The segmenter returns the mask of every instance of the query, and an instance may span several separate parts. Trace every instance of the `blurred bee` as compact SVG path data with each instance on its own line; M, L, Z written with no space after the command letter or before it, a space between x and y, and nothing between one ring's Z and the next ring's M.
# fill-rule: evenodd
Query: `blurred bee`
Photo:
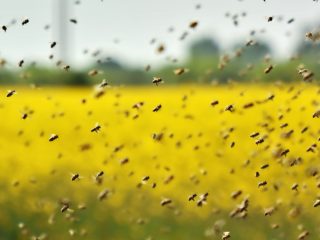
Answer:
M5 33L7 31L7 27L4 25L3 24L2 29Z
M69 71L70 69L70 65L66 65L62 68L66 71Z
M263 181L258 183L258 187L265 186L267 185L267 181Z
M215 100L211 102L211 106L215 106L220 103L219 102L219 101Z
M286 156L290 151L291 150L287 149L283 151L282 151L280 155L281 156Z
M132 108L136 109L140 109L144 104L145 103L141 101L137 103L132 106Z
M28 116L28 114L27 113L23 113L22 115L22 119L25 120Z
M243 191L239 190L237 191L236 191L231 194L231 198L233 199L237 199L242 193L242 192Z
M98 198L99 201L101 201L107 198L110 193L109 189L105 189L99 193L97 198Z
M193 194L188 197L188 201L194 201L197 196L197 194L195 193Z
M18 64L18 66L22 68L24 63L24 60L20 60Z
M190 21L189 27L193 29L197 27L198 25L198 21L192 21L191 23Z
M316 111L313 115L313 118L319 118L320 116L320 110Z
M55 140L58 139L58 135L54 134L51 134L50 138L49 139L50 143L51 142Z
M125 158L119 162L121 163L119 164L123 165L128 163L129 162L129 158Z
M265 169L269 167L269 164L265 164L260 167L261 169Z
M89 76L95 76L100 72L96 69L92 69L94 70L90 70L88 73Z
M178 68L173 71L175 75L183 75L181 74L185 73L186 69L182 68Z
M163 83L165 82L161 79L163 78L157 77L153 77L153 79L152 83L156 84L158 87L158 84Z
M95 127L91 129L91 132L95 132L98 133L101 128L101 127L97 122L95 126Z
M224 110L227 111L233 112L234 111L234 107L231 103L231 105L226 106Z
M261 138L259 139L254 143L257 145L261 144L265 141L263 140L265 139Z
M230 232L223 232L222 236L222 240L227 240L231 237Z
M73 174L71 178L72 181L79 180L80 180L80 176L77 172L76 174Z
M308 235L309 235L309 232L307 231L303 231L300 235L299 233L298 240L305 240Z
M148 181L150 178L149 176L146 176L142 178L142 182L144 183Z
M55 47L57 43L55 41L51 43L50 48L54 48Z
M99 88L103 88L109 85L107 81L105 80L107 79L102 79L102 81L99 85Z
M25 24L29 23L29 19L26 19L22 21L22 25L27 25Z
M153 110L153 112L158 112L162 107L162 105L160 104L156 106Z
M250 135L251 138L255 138L255 137L259 136L259 132L255 132Z
M69 21L72 23L77 24L77 20L75 19L70 19Z
M160 202L161 207L162 206L164 206L169 204L173 202L171 201L173 200L166 198L164 199Z
M314 202L313 207L317 207L320 206L320 199L318 199Z
M61 209L60 210L62 213L69 209L69 204L68 203L64 203Z
M270 73L273 68L273 66L271 65L267 67L264 71L265 75L266 74Z
M6 97L10 97L14 95L16 92L15 90L8 90L8 92L6 96Z

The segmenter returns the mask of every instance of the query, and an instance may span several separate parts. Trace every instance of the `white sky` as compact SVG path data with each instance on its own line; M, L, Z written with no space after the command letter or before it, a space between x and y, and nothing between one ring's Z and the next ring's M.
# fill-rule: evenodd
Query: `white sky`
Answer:
M165 0L81 0L80 5L74 5L75 0L63 0L68 2L70 6L68 19L74 18L78 19L78 24L72 24L67 19L66 24L70 30L69 59L71 65L82 66L93 61L92 55L84 55L83 51L86 47L90 51L101 49L108 56L114 56L129 64L140 65L163 63L167 55L181 59L185 57L187 46L195 39L205 36L213 36L219 41L223 48L230 46L237 40L247 40L250 30L266 28L266 33L257 35L273 44L278 56L286 57L290 55L295 42L305 38L303 33L296 31L302 26L309 23L311 31L316 21L320 22L320 3L309 0L258 0ZM57 50L59 43L56 34L55 28L44 31L45 24L54 25L55 17L54 8L58 0L0 0L0 25L8 25L12 19L17 19L17 24L9 28L5 34L0 28L0 55L15 64L20 60L30 61L34 59L44 64L50 63L48 57L52 51L49 46L51 41L58 41ZM167 48L165 54L159 55L155 53L155 45L150 45L150 40L155 37L158 42L164 42ZM232 14L244 12L248 13L246 17L239 17L239 26L235 27L230 18L225 17L226 12ZM283 16L283 22L267 22L266 16ZM194 30L188 28L189 22L193 20L199 21L199 26ZM190 31L189 35L185 41L180 41L179 37L186 30ZM26 26L21 26L21 20L26 17L31 20ZM296 20L291 24L286 23L291 17ZM171 33L167 32L171 25L175 30ZM194 9L196 4L202 4L199 10ZM292 33L291 37L285 36L288 31ZM119 39L119 43L115 44L114 39Z

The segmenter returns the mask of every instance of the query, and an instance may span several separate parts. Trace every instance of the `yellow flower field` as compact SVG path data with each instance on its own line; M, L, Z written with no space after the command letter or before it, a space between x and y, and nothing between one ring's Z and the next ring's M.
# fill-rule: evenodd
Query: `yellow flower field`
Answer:
M6 98L6 91L14 87L2 87L0 103L0 171L0 239L209 239L220 239L230 231L230 239L319 239L320 203L319 156L320 121L316 113L320 108L320 88L316 85L248 85L232 84L223 86L188 86L118 87L106 88L103 94L88 88L16 88L16 93ZM56 139L48 141L54 135Z

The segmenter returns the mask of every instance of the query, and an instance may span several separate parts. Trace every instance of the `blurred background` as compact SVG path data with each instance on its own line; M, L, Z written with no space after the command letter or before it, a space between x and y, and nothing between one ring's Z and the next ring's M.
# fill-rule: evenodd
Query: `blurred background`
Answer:
M0 25L7 27L5 32L2 27L0 34L0 55L1 61L0 84L71 84L84 85L100 82L103 77L111 84L144 84L152 82L152 76L161 76L167 84L186 83L207 83L216 82L223 83L230 80L243 81L272 81L276 80L293 81L300 79L295 68L302 62L317 75L319 47L315 42L307 41L305 33L318 30L320 20L319 15L320 3L313 0L231 0L227 1L211 0L178 0L172 1L138 0L134 1L116 0L13 0L9 1L1 0ZM275 65L275 70L269 75L260 74L270 61ZM185 73L177 76L172 72L177 68L185 68ZM100 73L93 77L88 76L88 72L94 69ZM63 70L65 66L71 66L68 72ZM30 21L24 25L20 24L26 19ZM53 48L49 47L54 41L57 45ZM23 66L19 68L19 62L23 60ZM196 26L190 27L193 22Z

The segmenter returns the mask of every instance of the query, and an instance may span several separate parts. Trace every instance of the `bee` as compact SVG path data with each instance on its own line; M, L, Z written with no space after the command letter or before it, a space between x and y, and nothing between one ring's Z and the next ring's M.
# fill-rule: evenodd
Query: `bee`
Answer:
M102 82L99 84L99 88L103 88L109 85L106 79L102 79Z
M98 198L99 201L102 201L107 198L110 193L109 189L105 189L99 193L97 198Z
M162 105L160 104L156 106L153 110L153 112L158 112L162 107Z
M254 106L254 103L250 102L252 103L248 103L243 106L244 109L250 108Z
M267 181L263 181L258 183L258 187L264 186L267 185Z
M57 43L55 41L51 43L50 48L54 48L55 47Z
M28 116L28 114L27 113L23 113L22 115L22 119L25 120Z
M269 164L265 164L260 167L261 169L265 169L269 167Z
M261 144L265 141L263 140L265 139L261 138L259 139L254 143L257 145Z
M194 201L197 196L197 194L195 193L193 194L188 197L188 201Z
M150 65L146 65L145 67L145 71L148 72L151 68L151 66Z
M193 29L197 27L198 25L198 21L192 21L191 23L190 21L189 27Z
M75 19L70 19L69 21L72 23L77 24L77 20Z
M24 60L20 60L18 64L18 66L22 68L24 63Z
M289 24L293 23L295 19L293 18L290 19L286 22Z
M271 94L267 99L268 101L269 99L269 101L274 99L275 95L273 94Z
M255 137L259 136L259 132L255 132L250 135L251 138L255 138Z
M171 201L173 200L166 198L164 199L160 202L161 207L162 206L164 206L169 204L173 202Z
M232 142L230 146L232 149L235 145L235 142Z
M284 128L288 126L288 123L285 123L281 125L280 128Z
M227 232L223 232L222 236L222 240L229 240L227 239L231 238L230 232L226 231Z
M15 90L8 90L6 97L10 97L14 95L16 92Z
M231 194L231 198L234 199L238 198L242 193L242 192L243 191L239 190L237 191L236 191Z
M313 207L317 207L320 206L320 199L318 199L314 202Z
M266 208L264 211L264 215L267 216L271 216L274 212L276 210L275 207L268 207L270 208Z
M90 70L88 73L89 76L95 76L99 73L97 69L92 69L94 70Z
M62 213L69 209L69 205L70 204L67 203L63 204L62 208L60 210Z
M3 24L2 29L5 33L7 31L7 27L4 25Z
M22 21L22 25L27 25L25 24L29 23L29 19L26 19Z
M58 135L54 134L51 134L50 138L49 139L50 143L51 142L55 140L58 139Z
M269 22L273 21L273 17L271 16L267 18L268 23Z
M66 71L69 71L70 69L70 65L66 65L62 68Z
M298 186L300 186L296 183L294 183L291 187L292 190L296 190L297 191L298 190Z
M152 188L156 188L157 184L155 183L153 183L152 186Z
M259 177L260 175L259 171L258 173L257 171L255 174L255 177Z
M158 86L159 83L163 83L164 81L163 82L162 78L158 77L153 77L153 79L152 83L156 84Z
M280 155L281 156L286 156L290 151L291 150L287 149L283 151L282 151Z
M151 178L148 176L146 176L142 178L142 182L145 182L149 180Z
M98 133L101 128L101 127L97 122L95 126L95 127L91 129L91 132L95 132Z
M181 74L185 73L185 69L183 68L178 68L173 71L175 75L183 75Z
M73 174L71 178L72 181L79 180L80 179L80 175L77 173L75 174Z
M101 171L97 173L95 177L96 179L100 178L104 175L104 171Z
M266 74L270 73L273 68L273 66L271 65L267 67L264 71L265 75Z
M160 44L157 49L157 52L160 53L164 52L165 50L165 46L162 44Z
M320 116L320 110L316 111L313 115L313 118L319 118Z
M300 235L299 233L298 240L305 240L308 235L309 235L309 232L307 231L303 231Z
M224 110L227 111L233 112L234 111L234 107L231 103L231 105L226 106Z
M219 104L219 101L215 100L211 102L211 106L215 106Z
M129 158L125 158L119 162L121 163L119 164L123 165L128 163L129 162Z
M301 132L302 133L306 132L308 129L308 127L306 127L302 129Z

